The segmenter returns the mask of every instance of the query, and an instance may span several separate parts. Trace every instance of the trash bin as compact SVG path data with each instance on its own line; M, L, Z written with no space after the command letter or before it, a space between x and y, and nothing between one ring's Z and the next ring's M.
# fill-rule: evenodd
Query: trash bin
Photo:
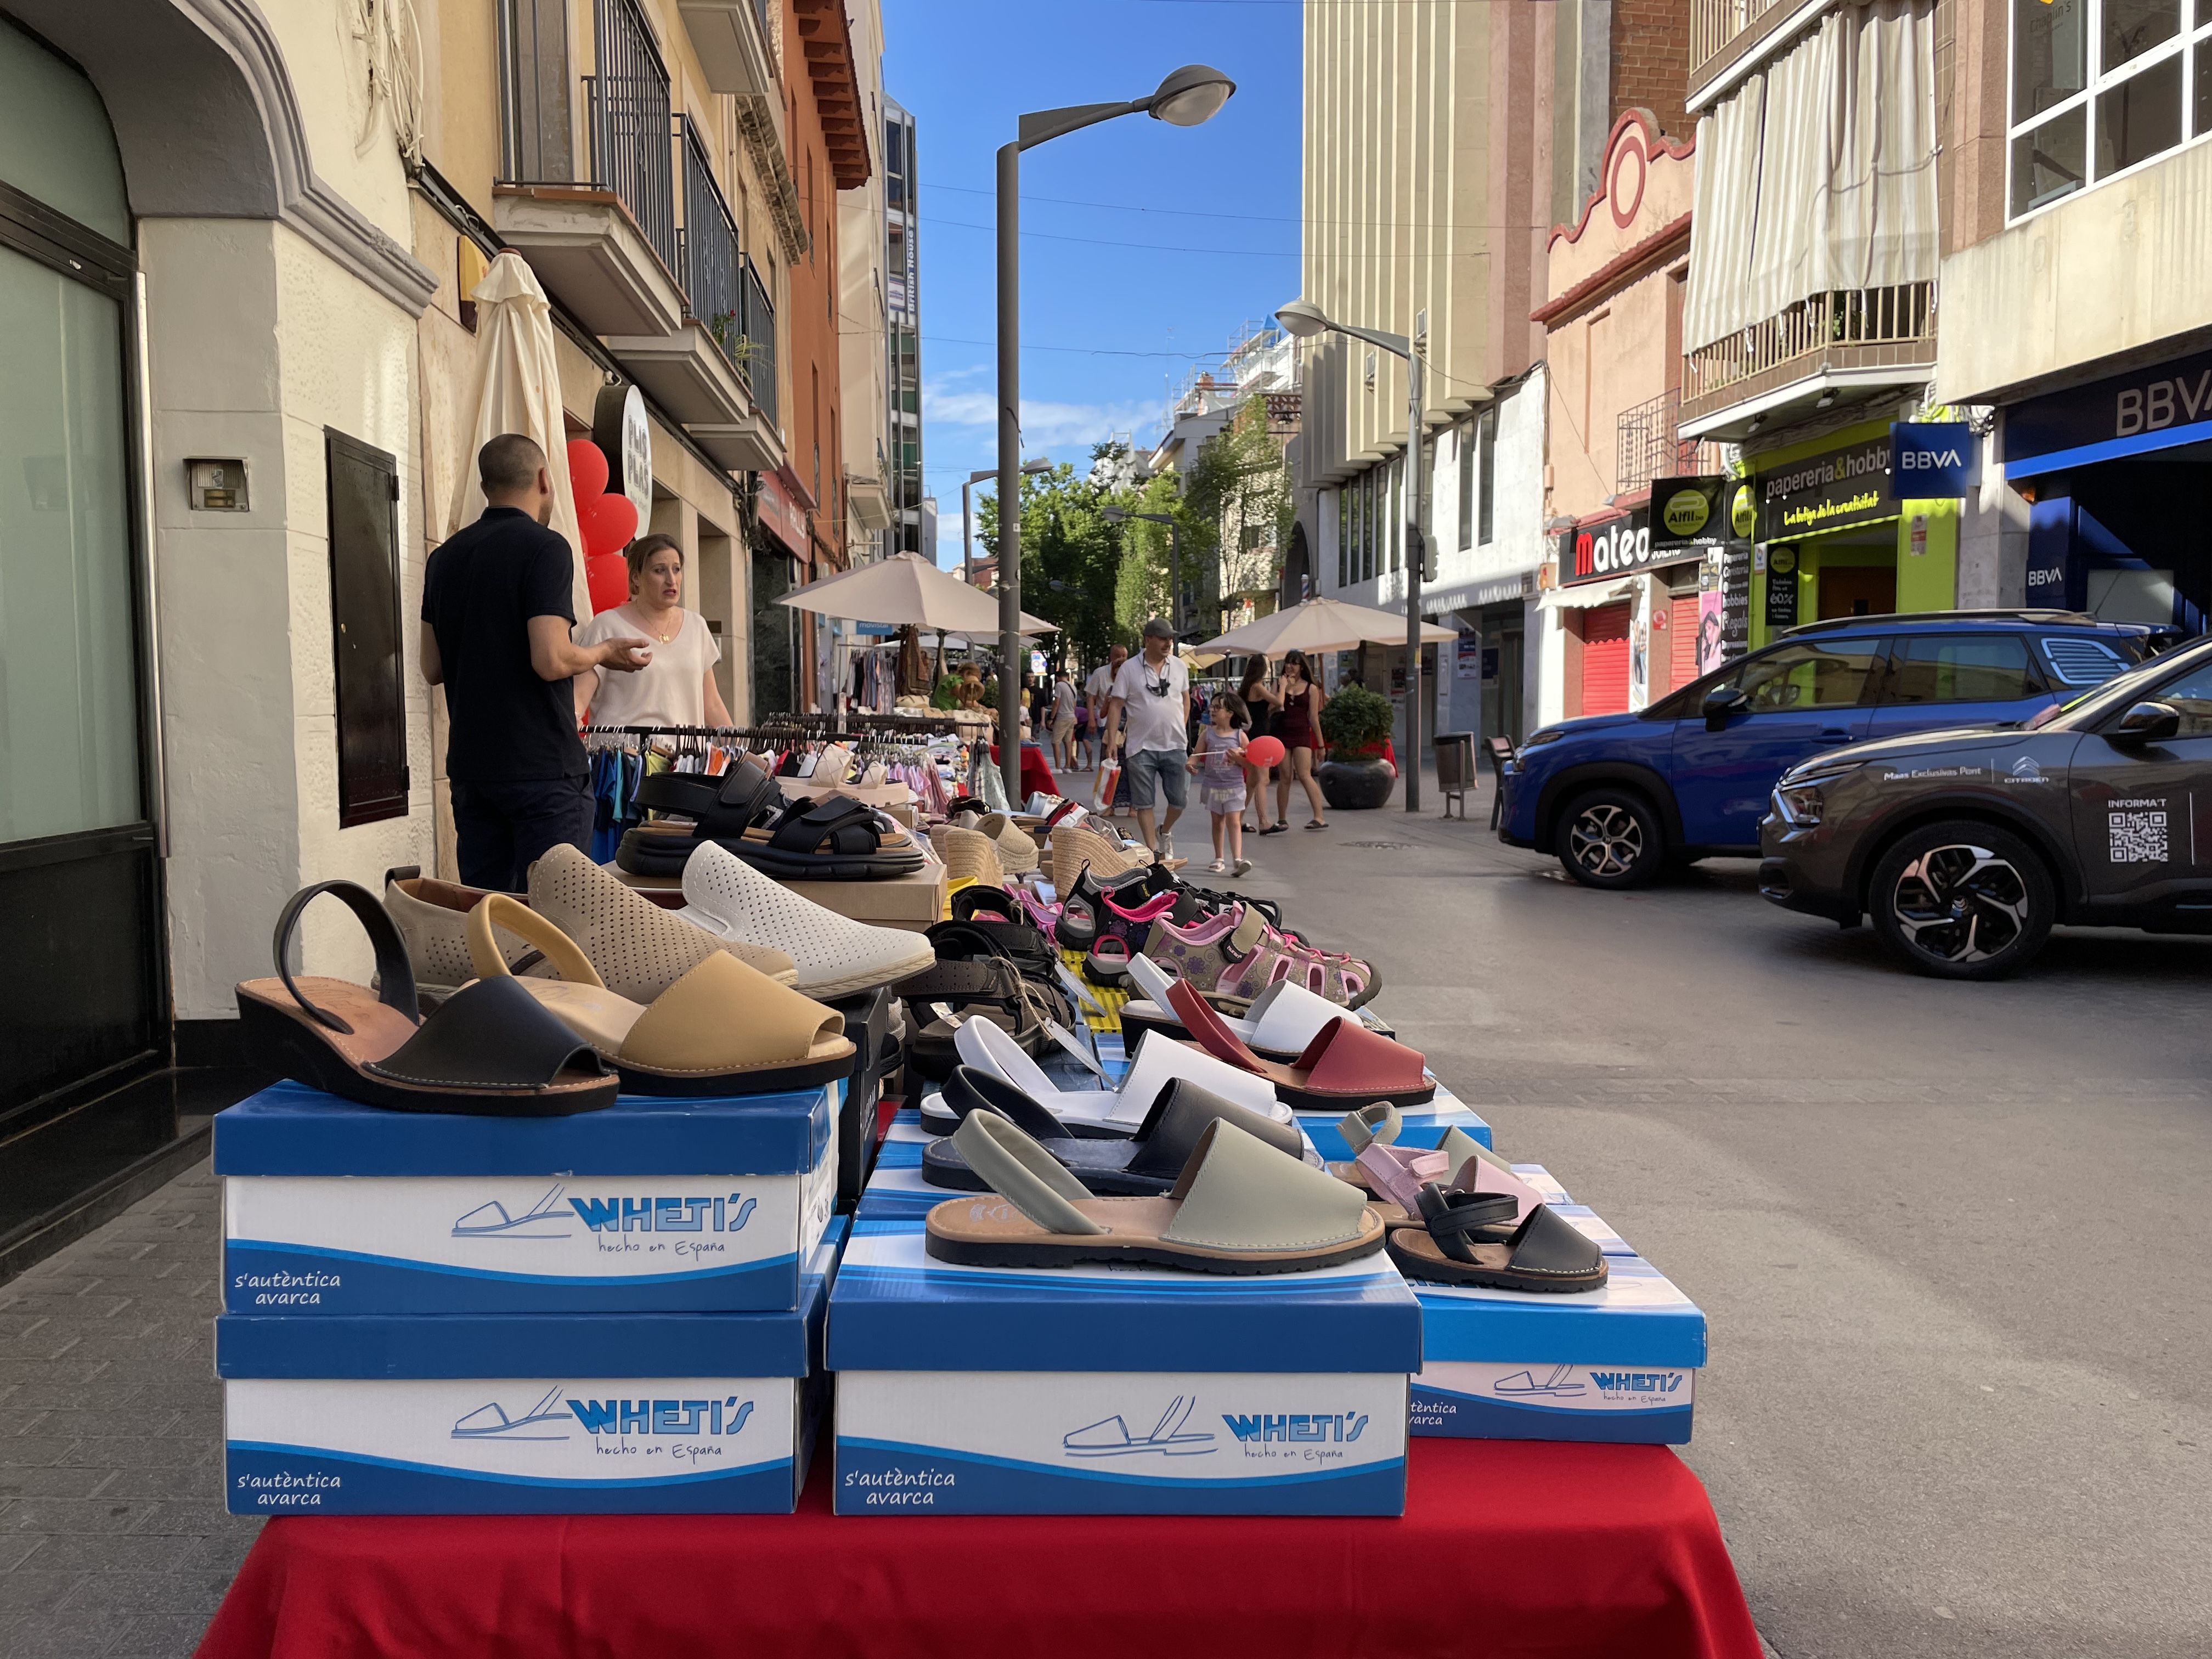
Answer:
M1466 817L1465 795L1475 787L1476 769L1473 734L1462 732L1437 734L1433 744L1440 794L1444 798L1444 816L1450 817L1453 799L1458 799L1460 817Z

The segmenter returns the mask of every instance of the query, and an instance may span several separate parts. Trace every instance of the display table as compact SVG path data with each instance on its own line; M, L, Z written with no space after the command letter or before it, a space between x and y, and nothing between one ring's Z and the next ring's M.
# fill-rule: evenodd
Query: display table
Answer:
M1408 1508L1403 1519L946 1517L832 1518L825 1455L795 1516L276 1518L263 1531L198 1650L202 1659L359 1659L391 1655L619 1659L646 1655L979 1659L1048 1654L1058 1659L1222 1659L1228 1655L1406 1659L1581 1659L1606 1655L1646 1659L1759 1659L1759 1646L1710 1504L1695 1476L1663 1447L1440 1440L1412 1443Z

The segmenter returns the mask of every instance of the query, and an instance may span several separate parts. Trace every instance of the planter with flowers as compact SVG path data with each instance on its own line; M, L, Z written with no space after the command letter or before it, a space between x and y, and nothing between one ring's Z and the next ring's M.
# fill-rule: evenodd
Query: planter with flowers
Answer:
M1358 685L1348 685L1329 698L1321 711L1322 734L1328 746L1328 758L1316 769L1317 780L1328 805L1337 810L1370 810L1384 806L1390 797L1397 773L1385 754L1395 722L1390 700Z

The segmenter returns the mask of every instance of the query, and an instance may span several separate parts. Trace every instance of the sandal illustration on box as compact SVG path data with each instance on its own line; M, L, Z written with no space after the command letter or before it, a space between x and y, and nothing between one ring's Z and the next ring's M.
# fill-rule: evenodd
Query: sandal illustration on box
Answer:
M1210 1431L1182 1431L1196 1403L1196 1395L1179 1395L1173 1399L1150 1434L1139 1438L1130 1436L1125 1419L1119 1414L1064 1434L1063 1447L1069 1455L1092 1458L1114 1457L1150 1453L1175 1456L1207 1455L1217 1449L1215 1435Z

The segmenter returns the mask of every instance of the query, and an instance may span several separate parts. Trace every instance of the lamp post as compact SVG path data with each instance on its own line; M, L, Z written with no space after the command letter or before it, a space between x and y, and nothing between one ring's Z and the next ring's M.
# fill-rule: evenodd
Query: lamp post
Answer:
M962 485L963 538L962 580L973 586L972 528L969 489L974 483L999 477L998 469L994 467L972 471ZM1020 470L1024 475L1036 475L1049 472L1052 465L1048 459L1041 457L1024 463Z
M1358 327L1331 319L1317 305L1298 299L1278 309L1275 319L1291 335L1307 339L1328 331L1342 333L1400 356L1407 362L1408 374L1407 623L1407 730L1408 739L1405 769L1405 811L1416 813L1420 805L1421 646L1421 596L1426 544L1425 532L1428 493L1422 466L1423 363L1414 340L1402 335Z
M1182 568L1180 522L1170 514L1136 512L1110 506L1103 508L1102 516L1109 521L1117 523L1133 519L1168 526L1171 538L1170 606L1172 623L1179 642L1186 629L1181 578Z
M996 159L997 292L1000 508L999 586L1002 658L1012 673L1022 650L1019 631L1020 600L1018 220L1019 157L1023 151L1062 136L1121 116L1143 112L1176 126L1195 126L1212 118L1234 93L1235 83L1217 70L1194 64L1175 70L1147 97L1128 101L1063 107L1020 115L1016 140L999 148ZM1001 770L1009 802L1019 798L1018 706L1017 676L1012 686L1002 686L1000 713Z

